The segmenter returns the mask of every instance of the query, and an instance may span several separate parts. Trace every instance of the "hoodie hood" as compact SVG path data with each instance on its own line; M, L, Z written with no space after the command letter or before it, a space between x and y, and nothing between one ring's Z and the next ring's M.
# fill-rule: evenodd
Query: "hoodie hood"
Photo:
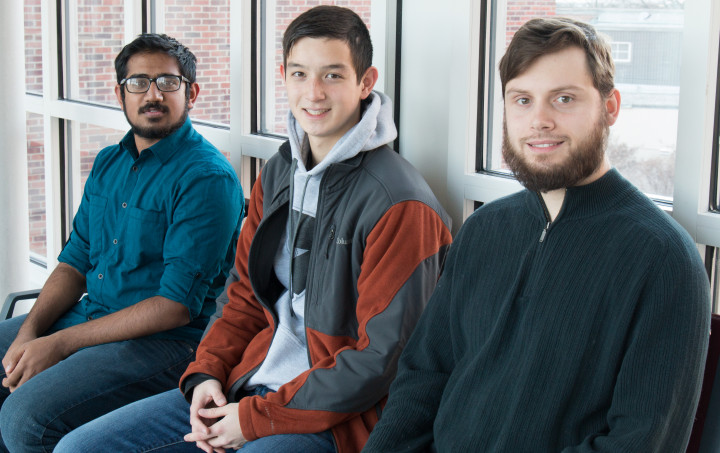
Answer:
M289 140L293 159L297 161L296 176L311 176L321 174L329 165L349 159L364 151L372 150L393 141L397 136L397 131L393 119L392 102L389 97L379 91L373 91L364 103L364 109L360 121L341 137L323 160L309 171L304 167L309 151L309 142L306 134L289 110L288 115L288 124Z

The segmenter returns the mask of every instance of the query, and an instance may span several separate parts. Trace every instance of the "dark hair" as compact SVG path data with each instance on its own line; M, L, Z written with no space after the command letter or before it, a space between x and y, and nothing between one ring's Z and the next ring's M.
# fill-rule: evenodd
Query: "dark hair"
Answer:
M163 53L175 58L177 62L182 76L189 80L192 85L196 80L196 58L190 50L175 39L164 34L147 33L140 35L130 43L125 46L117 56L115 60L115 66L117 81L118 85L121 80L127 76L127 65L130 58L139 53Z
M522 74L526 70L541 56L553 53L574 46L581 48L585 51L588 68L595 87L603 97L609 96L614 87L614 77L615 69L611 54L610 46L605 38L597 32L591 25L568 18L560 17L533 19L527 22L516 32L499 64L503 99L507 82Z
M350 49L352 59L358 82L362 79L363 75L372 64L373 50L369 32L364 22L355 12L347 8L327 5L323 5L307 10L292 21L284 33L282 42L283 50L283 65L286 66L289 53L297 41L304 37L319 38L328 38L341 40L347 43Z

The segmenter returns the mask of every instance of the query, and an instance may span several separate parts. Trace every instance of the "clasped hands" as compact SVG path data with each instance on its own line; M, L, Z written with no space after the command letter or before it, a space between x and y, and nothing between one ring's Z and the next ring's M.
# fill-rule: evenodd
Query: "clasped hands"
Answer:
M8 349L2 361L6 376L2 381L2 385L12 392L14 391L32 377L56 364L70 355L72 351L67 351L63 342L55 335L37 337L19 334Z
M210 379L196 386L193 390L192 402L190 408L190 420L192 432L184 436L184 440L188 442L195 442L198 448L208 453L222 453L227 449L238 449L247 442L243 435L240 427L237 402L228 404L219 381Z

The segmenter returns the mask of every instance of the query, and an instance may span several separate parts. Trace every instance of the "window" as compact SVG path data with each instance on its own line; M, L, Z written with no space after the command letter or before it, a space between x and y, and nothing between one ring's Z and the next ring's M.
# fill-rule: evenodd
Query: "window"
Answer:
M67 98L77 100L110 105L117 108L118 103L114 93L114 88L117 83L113 60L124 44L125 32L125 2L121 0L105 0L101 2L90 0L67 0L65 10L67 26L65 57Z
M610 39L616 62L624 62L616 66L615 84L622 97L619 119L611 129L607 153L613 166L651 197L668 203L672 202L673 192L680 84L681 47L684 19L683 2L645 1L647 2L601 0L593 2L570 0L506 0L494 2L497 13L492 16L488 53L490 57L489 66L492 70L488 99L492 100L488 110L485 141L479 140L476 166L477 170L510 174L501 157L502 127L502 99L497 65L515 31L530 18L544 16L567 16L588 22Z
M41 0L24 0L25 32L25 61L26 83L26 91L34 93L42 94L43 86L42 47L41 18Z
M632 43L628 42L611 42L611 50L613 57L614 63L627 63L631 62L631 57Z
M26 113L26 122L27 151L28 165L28 189L30 250L32 255L36 255L39 261L44 262L47 254L46 204L45 183L45 176L44 123L42 114Z
M197 58L197 81L200 86L200 95L191 114L191 118L226 125L230 124L230 0L164 0L164 8L157 10L155 29L175 38L190 49Z
M127 132L77 121L70 121L67 126L68 134L67 146L70 159L71 198L69 203L72 208L72 213L76 212L79 206L85 184L92 168L93 162L99 151L110 145L117 144Z

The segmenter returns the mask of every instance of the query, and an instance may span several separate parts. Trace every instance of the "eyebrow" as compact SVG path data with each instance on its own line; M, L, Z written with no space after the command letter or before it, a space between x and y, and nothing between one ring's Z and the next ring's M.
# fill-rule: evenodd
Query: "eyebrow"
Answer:
M162 73L158 74L153 77L145 73L140 73L138 74L132 74L126 77L127 78L140 77L150 78L154 78L166 76L171 76L182 77L182 75L178 74L166 73Z
M348 65L340 63L332 64L323 66L319 69L326 70L346 70L350 67ZM307 66L294 62L288 62L287 66L289 70L290 69L303 69L307 68Z
M566 86L561 86L550 90L551 93L555 93L568 91L573 92L581 91L585 91L585 89L579 86L575 85L564 85ZM527 90L516 88L511 88L506 90L506 95L513 94L530 94L531 92Z

